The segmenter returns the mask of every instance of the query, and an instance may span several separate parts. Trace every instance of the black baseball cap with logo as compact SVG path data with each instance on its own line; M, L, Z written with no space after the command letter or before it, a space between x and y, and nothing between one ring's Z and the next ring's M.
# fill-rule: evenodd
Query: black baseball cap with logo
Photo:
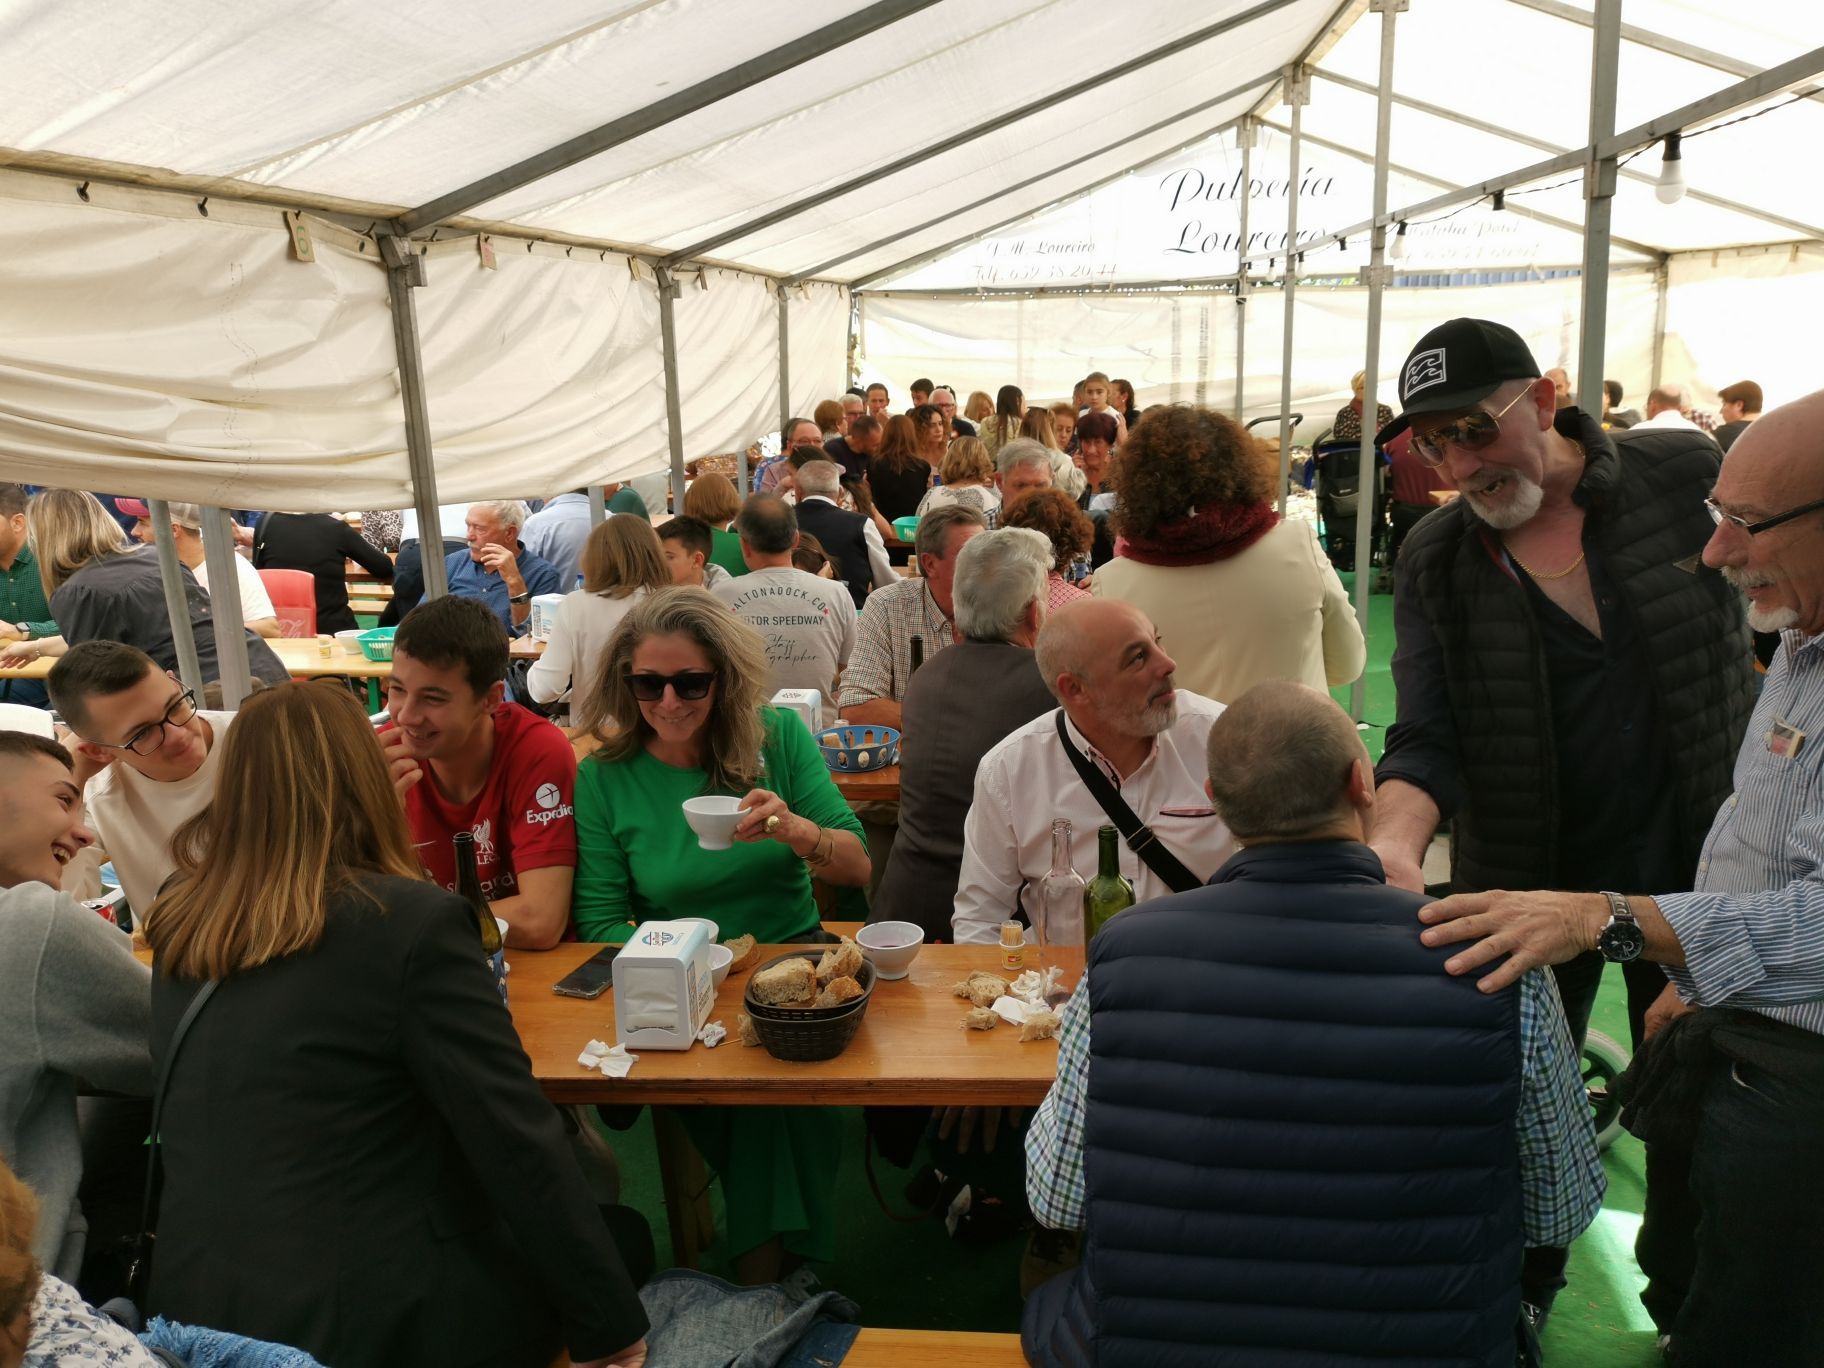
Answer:
M1402 365L1398 385L1402 408L1398 416L1376 435L1376 444L1382 446L1407 429L1412 415L1467 409L1475 405L1508 380L1538 378L1541 373L1527 345L1515 331L1496 322L1459 317L1433 328L1418 341Z

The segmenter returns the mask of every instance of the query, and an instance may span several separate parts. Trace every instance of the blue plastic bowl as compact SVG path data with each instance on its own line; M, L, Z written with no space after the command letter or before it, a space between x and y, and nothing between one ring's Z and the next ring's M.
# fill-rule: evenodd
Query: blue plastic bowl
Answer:
M900 732L890 727L865 724L845 724L824 729L816 735L826 765L830 770L840 772L863 772L890 767L899 764Z

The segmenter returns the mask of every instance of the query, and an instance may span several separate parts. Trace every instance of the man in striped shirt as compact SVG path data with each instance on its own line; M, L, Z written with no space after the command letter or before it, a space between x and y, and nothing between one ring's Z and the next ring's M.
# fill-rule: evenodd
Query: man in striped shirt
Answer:
M1611 960L1647 959L1663 966L1672 988L1648 1017L1650 1039L1624 1083L1629 1128L1649 1142L1648 1210L1637 1252L1651 1282L1643 1297L1680 1365L1816 1363L1824 1349L1824 1250L1824 442L1824 391L1767 414L1738 440L1707 504L1717 527L1702 556L1747 596L1750 626L1782 635L1735 767L1734 792L1715 817L1690 894L1493 893L1452 897L1421 912L1431 944L1475 941L1446 965L1463 974L1507 956L1481 983L1492 992L1530 968L1598 947Z

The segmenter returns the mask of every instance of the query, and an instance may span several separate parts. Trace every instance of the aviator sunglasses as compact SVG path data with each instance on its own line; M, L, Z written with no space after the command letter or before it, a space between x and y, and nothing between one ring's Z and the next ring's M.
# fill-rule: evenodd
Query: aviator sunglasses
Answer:
M651 673L635 673L630 671L623 674L628 686L636 701L656 702L662 699L668 684L680 700L694 701L706 697L716 680L716 674L711 671L685 671L670 675Z
M1467 451L1480 451L1492 445L1499 435L1501 418L1523 397L1532 392L1531 386L1517 393L1499 413L1493 414L1480 410L1422 436L1414 433L1412 447L1429 466L1437 467L1444 463L1447 447L1455 445Z

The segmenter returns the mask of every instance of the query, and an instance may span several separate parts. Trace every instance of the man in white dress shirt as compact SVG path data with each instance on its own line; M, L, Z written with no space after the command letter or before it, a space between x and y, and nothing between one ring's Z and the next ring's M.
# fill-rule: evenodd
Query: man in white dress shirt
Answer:
M1215 815L1205 790L1207 736L1224 705L1173 686L1174 661L1163 650L1153 624L1133 606L1093 598L1068 604L1049 617L1037 638L1036 655L1041 675L1061 705L1070 742L1106 777L1133 812L1198 880L1207 880L1235 849L1231 834ZM1031 921L1038 907L1038 886L1050 867L1052 821L1064 817L1072 823L1071 862L1085 879L1095 876L1098 827L1113 822L1079 776L1060 741L1055 710L1025 724L984 756L977 773L952 921L957 943L992 943L1019 902ZM1142 902L1174 891L1123 842L1119 847L1120 867Z

